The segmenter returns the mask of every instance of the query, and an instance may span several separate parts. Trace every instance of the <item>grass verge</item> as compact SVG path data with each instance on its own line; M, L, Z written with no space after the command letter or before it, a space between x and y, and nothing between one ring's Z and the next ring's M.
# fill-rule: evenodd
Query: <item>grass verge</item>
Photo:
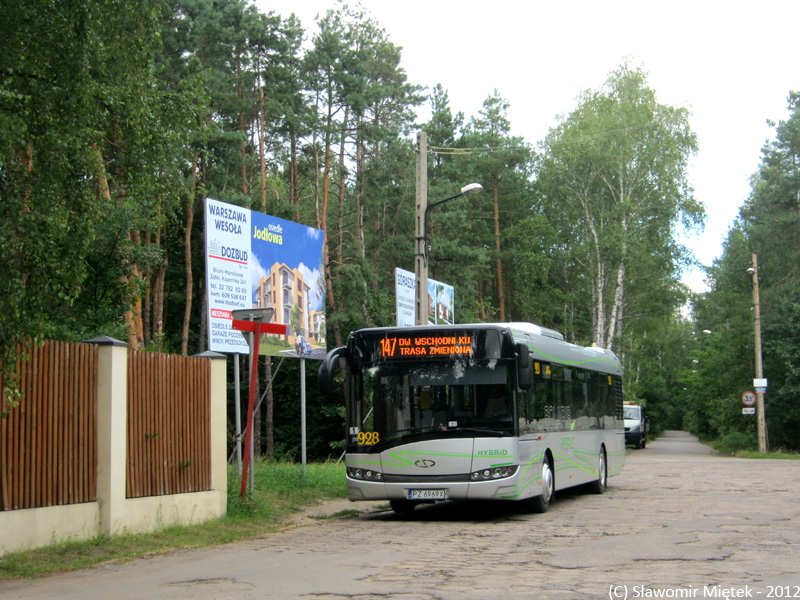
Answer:
M762 454L757 450L739 450L733 455L738 458L763 459L777 459L800 460L800 454L785 451L769 452Z
M7 554L0 558L0 579L29 578L84 568L109 560L130 560L181 549L206 547L228 543L279 530L291 514L320 500L346 497L344 465L332 463L308 464L304 477L302 464L257 462L255 466L255 492L252 497L239 498L240 480L235 468L229 469L228 494L228 511L225 517L190 526L171 526L151 533L99 536L90 540L61 542L37 549Z

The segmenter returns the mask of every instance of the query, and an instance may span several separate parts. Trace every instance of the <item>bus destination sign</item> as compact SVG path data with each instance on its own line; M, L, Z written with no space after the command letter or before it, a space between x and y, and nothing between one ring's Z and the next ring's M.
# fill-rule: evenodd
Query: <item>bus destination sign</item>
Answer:
M469 335L418 336L398 335L380 339L381 358L387 359L424 357L472 356L472 346L473 336Z

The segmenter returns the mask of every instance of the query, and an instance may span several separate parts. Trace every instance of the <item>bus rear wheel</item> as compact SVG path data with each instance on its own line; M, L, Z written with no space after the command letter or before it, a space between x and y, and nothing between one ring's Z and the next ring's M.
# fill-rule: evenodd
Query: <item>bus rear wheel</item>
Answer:
M598 475L597 479L590 484L590 491L597 494L602 494L606 491L607 485L607 466L605 449L602 446L598 457L598 465L597 469Z

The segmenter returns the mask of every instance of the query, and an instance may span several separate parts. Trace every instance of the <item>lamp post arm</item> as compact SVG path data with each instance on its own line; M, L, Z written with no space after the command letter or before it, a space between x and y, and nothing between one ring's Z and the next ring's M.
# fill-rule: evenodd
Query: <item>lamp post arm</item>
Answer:
M434 207L443 203L465 195L463 191L445 199L431 203L427 205L424 214L423 235L424 257L426 267L428 260L428 247L429 243L428 238L428 212Z
M463 192L461 192L457 194L447 198L430 203L427 206L427 210L429 210L433 207L443 203L459 197L465 195Z

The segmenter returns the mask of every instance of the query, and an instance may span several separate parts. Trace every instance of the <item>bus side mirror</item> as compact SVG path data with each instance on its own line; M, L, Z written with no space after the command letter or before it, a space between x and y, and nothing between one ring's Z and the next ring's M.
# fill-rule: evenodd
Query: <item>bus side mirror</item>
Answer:
M346 347L339 347L330 351L323 360L318 372L318 389L321 395L328 397L332 394L334 382L334 370L340 358L347 359L347 351Z
M517 368L518 388L525 390L530 389L533 383L533 374L532 361L527 344L523 343L516 343L517 359Z

